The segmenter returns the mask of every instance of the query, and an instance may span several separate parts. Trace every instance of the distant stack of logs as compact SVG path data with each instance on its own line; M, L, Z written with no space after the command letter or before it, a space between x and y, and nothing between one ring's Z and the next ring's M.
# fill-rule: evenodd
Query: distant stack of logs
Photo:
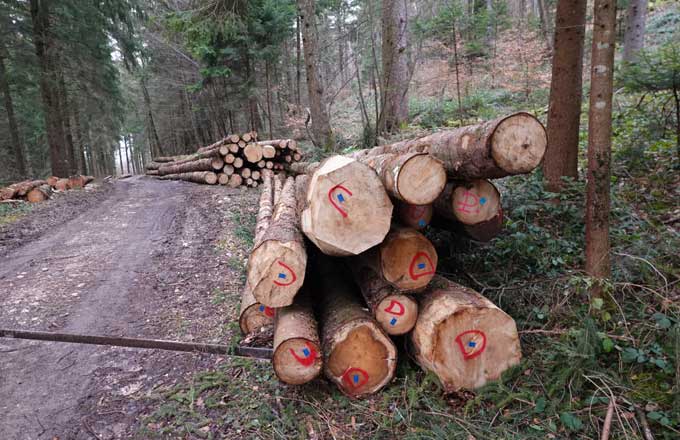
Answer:
M60 178L52 176L45 180L29 180L16 183L4 188L0 188L0 202L14 200L23 200L33 203L45 201L51 197L54 190L60 191L64 191L72 189L81 189L94 180L93 176L81 176L78 175L67 178Z
M158 157L146 166L146 174L158 177L163 180L180 180L211 185L218 184L233 187L245 186L256 187L263 182L263 170L284 170L285 166L300 161L302 157L295 140L287 139L282 139L258 141L256 132L251 132L240 135L231 135L209 146L199 148L196 154L170 157Z
M504 370L519 363L521 353L515 321L478 292L436 275L438 256L433 244L419 231L433 225L478 241L490 241L502 228L501 193L488 179L530 172L541 163L547 141L544 127L532 115L520 113L473 126L439 132L422 138L330 158L320 163L292 163L286 168L298 177L264 175L253 249L249 259L240 312L241 331L247 335L273 329L273 369L281 381L290 384L306 383L322 373L346 395L357 397L373 394L392 380L398 354L391 336L409 334L412 356L423 369L436 374L445 390L475 389L499 378Z

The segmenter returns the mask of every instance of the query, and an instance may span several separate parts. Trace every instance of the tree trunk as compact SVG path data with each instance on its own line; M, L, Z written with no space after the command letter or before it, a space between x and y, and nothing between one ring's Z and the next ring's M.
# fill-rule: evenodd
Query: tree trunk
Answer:
M248 281L253 290L253 294L259 302L271 307L283 307L292 304L296 294L304 282L307 262L307 255L302 235L298 229L299 221L299 214L297 206L295 179L289 176L277 201L269 226L260 243L253 250L248 261Z
M407 228L393 228L382 243L352 259L350 263L353 267L362 268L369 268L388 283L401 292L408 292L419 291L426 287L436 272L438 257L437 253L433 245L424 235L413 229Z
M407 33L407 2L403 0L382 0L382 33L383 91L383 106L378 127L378 133L397 131L408 119L408 97L409 77L407 55L408 38Z
M475 240L485 242L490 240L501 232L503 217L499 190L488 180L479 179L467 182L458 181L449 183L434 204L435 212L442 218L432 222L434 226L463 234Z
M323 252L329 255L340 256L356 255L382 242L389 230L393 206L380 180L371 168L355 160L340 156L332 156L317 168L312 177L306 200L306 209L302 212L301 223L304 234Z
M147 120L150 139L152 142L152 151L154 146L156 151L152 154L161 156L165 155L157 132L153 114L151 101L144 77L143 72L140 81L144 100L147 111Z
M548 137L547 149L543 165L546 187L549 191L558 192L562 185L562 177L577 178L579 135L582 93L582 77L587 0L558 0L557 6L551 87L547 125Z
M70 121L70 116L71 114L68 90L66 86L65 79L62 67L58 65L59 87L59 101L61 109L61 117L63 126L64 138L69 161L69 174L74 175L78 173L78 166L76 157L76 153Z
M610 276L609 216L610 212L610 164L611 152L613 73L615 46L616 2L612 0L595 0L594 9L594 26L591 63L591 85L589 111L588 150L588 172L586 190L587 194L586 203L586 273L595 279L591 292L593 298L602 297L604 292L602 280Z
M370 154L416 152L426 152L442 162L450 176L457 179L498 178L516 174L528 173L540 164L546 147L547 139L544 127L535 117L527 113L517 113L479 124L451 130L445 130L413 140L409 140L365 151L363 154Z
M75 146L77 151L79 168L78 169L79 174L83 175L88 174L88 170L87 161L85 155L85 146L83 140L82 129L80 119L80 113L77 102L72 106L73 112L74 124Z
M282 382L294 385L300 385L311 381L321 373L323 363L317 324L309 299L305 297L298 297L292 305L277 310L274 328L274 335L272 365L275 373Z
M388 153L376 155L367 155L357 154L351 156L371 167L378 175L389 194L399 200L413 204L422 205L432 203L442 191L446 183L446 172L442 163L428 154L424 153L417 153L395 154Z
M334 136L331 129L322 80L318 71L319 62L318 45L318 36L315 12L315 0L297 0L300 21L302 28L302 34L309 100L312 117L312 132L315 145L320 146L327 151L333 151L335 145Z
M58 69L56 65L56 45L49 28L49 15L48 2L37 0L30 0L30 8L33 27L33 40L40 68L40 85L48 144L49 145L52 174L61 177L69 176L70 166L68 153L64 140L64 133L61 118L61 110L59 106L58 91L59 87L58 78Z
M296 92L296 103L299 109L301 106L301 51L302 53L301 36L302 31L301 28L301 20L299 16L296 19L296 84L295 88Z
M4 42L0 41L0 91L3 95L5 108L8 119L10 135L10 145L13 152L16 169L18 177L25 177L27 173L26 161L24 156L23 147L16 118L14 111L14 107L10 89L9 80L5 66L5 58L7 58L7 54Z
M381 325L384 331L391 335L400 335L409 332L415 324L418 313L418 304L413 298L400 292L388 283L374 270L367 266L360 267L350 263L349 267L374 319Z
M549 12L543 0L535 0L541 22L541 29L544 37L549 51L553 51L553 41L551 35L550 23ZM573 6L573 4L578 2L582 0L572 0L571 2Z
M315 268L314 272L317 276L317 288L324 293L317 298L319 309L318 314L322 328L321 336L324 359L324 372L327 378L337 385L342 392L354 397L366 396L378 391L393 378L396 366L397 354L395 346L379 325L364 309L356 293L354 286L330 267L331 261L314 259L320 267Z
M646 19L648 7L648 0L630 0L627 10L626 27L624 37L624 42L623 61L628 62L635 62L638 53L644 46Z
M520 363L521 351L516 325L512 318L480 294L470 289L440 277L436 277L428 291L419 296L419 315L411 336L416 361L425 370L436 374L446 392L454 392L462 389L473 390L481 387L490 381L497 380L505 370Z

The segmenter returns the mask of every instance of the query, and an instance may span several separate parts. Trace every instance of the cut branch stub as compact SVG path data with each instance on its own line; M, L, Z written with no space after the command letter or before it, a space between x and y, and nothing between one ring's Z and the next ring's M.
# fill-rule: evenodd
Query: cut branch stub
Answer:
M401 224L419 230L423 229L430 224L432 218L433 210L432 205L414 205L402 202L399 202L397 208L397 218Z
M371 168L355 160L341 156L333 156L324 162L314 173L309 183L306 200L306 209L303 211L301 221L303 232L323 252L329 255L340 256L356 255L383 241L389 230L393 206L380 180Z
M520 362L521 352L518 334L514 320L482 295L470 289L437 276L428 290L418 297L420 301L420 312L412 334L412 340L415 358L422 368L437 375L446 391L450 392L466 389L472 390L484 386L487 382L499 379L504 371Z
M253 294L259 302L270 307L280 307L287 306L293 303L294 298L304 281L307 261L307 256L302 235L298 228L299 220L296 194L295 179L291 177L286 180L278 199L268 228L264 235L262 242L257 244L250 256L248 266L248 280L253 289Z
M319 315L322 328L322 345L324 356L324 372L327 378L337 385L345 394L355 397L369 395L379 390L393 378L396 366L397 354L396 348L377 322L365 311L351 284L343 277L339 277L332 269L317 272L320 289L325 293L319 297Z
M446 183L446 173L442 163L428 154L417 153L393 154L384 154L373 156L360 156L359 160L374 169L380 178L389 194L397 199L414 205L423 205L432 203L442 191Z
M434 207L438 216L442 217L445 221L437 220L435 226L461 233L479 241L489 241L501 231L503 218L500 193L490 181L478 179L467 182L449 182L441 195L435 202Z
M314 379L320 374L323 364L317 325L312 308L305 302L300 302L296 300L295 304L277 310L274 329L274 348L272 363L275 373L282 382L294 385L304 384Z

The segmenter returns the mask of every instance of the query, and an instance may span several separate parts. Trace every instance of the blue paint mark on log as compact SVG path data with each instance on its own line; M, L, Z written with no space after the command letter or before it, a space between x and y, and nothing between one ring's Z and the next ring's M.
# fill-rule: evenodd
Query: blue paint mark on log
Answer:
M484 205L486 203L487 199L484 197L483 197L479 199L479 203L482 205Z
M353 381L356 383L360 382L359 381L359 376L360 375L357 374L353 375Z
M278 278L283 279L287 278L285 277L287 276L283 273L279 273L278 276Z
M397 319L393 317L390 322L390 325L394 326L396 324L397 320Z
M420 227L424 227L426 226L426 222L422 219L418 221L418 226Z
M337 198L339 202L344 202L344 198L342 194L338 194Z
M419 268L417 269L424 269L425 267L425 263L419 263L417 267Z
M308 357L310 355L310 351L306 348L303 349L303 355L304 353L305 357Z
M260 305L259 307L259 311L264 312L265 308L265 306L264 305Z
M472 341L471 340L468 344L468 346L472 348L476 347L476 342Z

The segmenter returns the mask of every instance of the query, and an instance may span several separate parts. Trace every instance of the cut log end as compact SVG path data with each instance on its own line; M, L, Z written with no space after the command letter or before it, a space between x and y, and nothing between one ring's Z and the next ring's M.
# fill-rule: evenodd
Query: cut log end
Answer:
M413 205L401 202L398 207L398 217L401 224L419 230L423 229L430 224L433 213L433 209L432 205Z
M498 215L500 208L500 193L493 184L486 180L479 179L468 182L456 186L450 199L451 209L457 221L467 225L473 225L490 220Z
M393 376L396 365L396 350L393 343L373 321L366 321L360 324L355 325L340 334L336 335L336 340L331 352L327 354L325 373L348 396L358 397L371 394L377 391L389 382Z
M412 229L406 228L398 228L389 233L379 248L380 256L381 271L385 280L401 291L415 291L426 287L435 274L438 261L437 253L431 242L422 234Z
M483 386L490 381L499 379L503 371L519 363L522 355L515 321L483 296L467 288L446 280L434 282L438 285L426 293L421 303L420 313L412 334L412 340L417 361L424 369L437 375L446 391L457 391L461 389L475 389Z
M241 314L239 320L239 325L243 334L247 335L258 331L262 328L272 326L275 313L275 310L256 302L248 306Z
M410 158L404 163L399 171L398 176L397 187L400 195L405 202L416 205L424 205L432 203L439 195L445 187L447 179L446 172L441 162L427 154L419 154Z
M379 178L371 168L357 161L340 156L334 156L322 164L314 173L310 181L307 196L307 207L302 215L302 228L305 234L311 240L326 254L338 256L356 255L382 242L389 230L393 206Z
M408 296L399 294L395 295L390 295L384 298L378 305L375 312L375 319L389 335L401 335L410 331L414 326L416 322L418 314L418 304L414 299Z
M257 264L249 264L248 279L249 283L252 287L253 294L258 301L271 307L283 307L292 304L294 298L304 281L307 261L306 252L302 243L294 241L283 242L274 240L266 240L254 250L249 258L249 262L257 262Z
M517 174L528 173L539 165L545 153L547 142L547 135L544 127L535 117L527 113L518 113L508 117L498 124L491 139L491 155L498 166L509 174Z
M281 343L276 349L273 354L272 362L275 373L282 382L294 385L298 385L306 383L317 377L321 372L323 363L319 343L305 338L292 338Z

